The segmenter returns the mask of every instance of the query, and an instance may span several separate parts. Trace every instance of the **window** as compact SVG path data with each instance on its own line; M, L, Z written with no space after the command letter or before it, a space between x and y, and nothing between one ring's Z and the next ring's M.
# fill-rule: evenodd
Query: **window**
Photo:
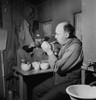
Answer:
M82 30L81 27L82 29L81 24L82 20L81 22L82 18L81 20L82 15L81 10L80 12L74 13L74 20L75 32L76 36L82 41Z

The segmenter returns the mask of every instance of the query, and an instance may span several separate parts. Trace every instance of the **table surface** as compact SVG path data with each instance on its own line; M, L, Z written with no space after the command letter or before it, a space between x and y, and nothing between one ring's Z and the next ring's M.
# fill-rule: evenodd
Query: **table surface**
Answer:
M23 75L27 76L28 75L32 75L45 73L54 72L54 70L50 68L51 69L43 70L35 70L23 71L20 67L14 66L13 69Z

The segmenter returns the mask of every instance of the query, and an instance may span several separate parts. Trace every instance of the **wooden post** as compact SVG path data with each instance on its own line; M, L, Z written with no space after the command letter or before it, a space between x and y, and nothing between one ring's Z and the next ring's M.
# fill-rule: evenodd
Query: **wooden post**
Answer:
M4 97L4 99L6 95L5 90L5 77L4 70L4 66L3 55L3 51L2 50L0 51L1 55L1 61L2 73L3 83L3 87Z

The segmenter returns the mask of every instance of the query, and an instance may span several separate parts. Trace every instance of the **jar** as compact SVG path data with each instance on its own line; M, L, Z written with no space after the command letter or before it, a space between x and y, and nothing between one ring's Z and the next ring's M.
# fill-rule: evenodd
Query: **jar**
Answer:
M31 64L28 63L27 64L23 58L21 61L21 68L23 71L27 71L31 69Z

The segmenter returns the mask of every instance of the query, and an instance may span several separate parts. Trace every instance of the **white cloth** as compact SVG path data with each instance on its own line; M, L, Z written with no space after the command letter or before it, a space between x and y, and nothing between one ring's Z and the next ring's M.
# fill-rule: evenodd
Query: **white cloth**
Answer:
M19 41L21 49L24 45L29 45L33 43L34 45L34 42L31 35L30 36L29 28L29 24L25 19L21 24L19 35Z

